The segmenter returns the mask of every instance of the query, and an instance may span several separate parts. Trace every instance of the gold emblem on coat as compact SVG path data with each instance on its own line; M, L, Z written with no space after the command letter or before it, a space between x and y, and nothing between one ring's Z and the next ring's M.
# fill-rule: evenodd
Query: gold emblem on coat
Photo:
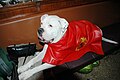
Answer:
M78 46L76 47L75 51L79 51L81 47L83 47L87 42L87 41L86 37L82 37L81 39L80 37L80 42Z

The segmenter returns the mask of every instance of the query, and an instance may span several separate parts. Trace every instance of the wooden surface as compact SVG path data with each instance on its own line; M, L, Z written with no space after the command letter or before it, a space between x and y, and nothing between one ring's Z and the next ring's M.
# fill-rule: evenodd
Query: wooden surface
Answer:
M32 2L17 4L18 5L8 6L7 8L7 6L3 8L0 8L0 24L3 23L9 22L10 21L17 20L19 19L28 17L32 15L35 16L33 15L37 14L50 11L61 9L65 8L78 6L88 4L94 3L102 1L106 1L104 0L48 0L50 1L45 0L44 1L38 2L34 3L36 2Z

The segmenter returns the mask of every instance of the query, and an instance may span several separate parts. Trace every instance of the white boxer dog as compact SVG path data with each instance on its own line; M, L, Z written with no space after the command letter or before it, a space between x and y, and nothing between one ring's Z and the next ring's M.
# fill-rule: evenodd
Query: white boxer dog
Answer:
M41 24L42 22L40 30L42 33L43 28L45 30L45 34L43 34L42 38L39 33L39 30L38 33L37 32L39 39L41 39L41 42L46 43L51 42L49 43L54 43L60 40L62 36L63 36L67 29L68 23L65 19L60 18L57 16L49 16L46 14L42 16L41 19ZM25 80L27 79L34 74L45 69L51 68L57 66L55 65L50 64L46 63L45 63L39 66L32 69L28 69L37 62L41 61L43 58L47 49L48 46L49 45L45 44L42 51L40 52L35 53L37 54L37 56L29 61L28 63L18 68L18 73L22 73L19 75L19 79L21 80ZM50 29L51 28L53 29Z
M46 14L42 16L41 17L41 26L38 30L38 34L37 32L39 38L41 42L45 43L49 43L53 44L56 43L63 37L67 30L67 28L69 24L64 18L61 18L55 15L50 15ZM40 61L42 61L42 60L44 57L48 48L48 44L45 44L42 51L40 52L36 52L37 56L30 60L29 62L22 66L18 68L18 73L20 74L19 77L20 80L25 80L27 79L34 74L40 71L50 68L54 67L57 65L46 63L44 63L39 66L36 67L32 69L30 69L31 66ZM117 42L104 38L103 39L103 40L111 43L118 44Z

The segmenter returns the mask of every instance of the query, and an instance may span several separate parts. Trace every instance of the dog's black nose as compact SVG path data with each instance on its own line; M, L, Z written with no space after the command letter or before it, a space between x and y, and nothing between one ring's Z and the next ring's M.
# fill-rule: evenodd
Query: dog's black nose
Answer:
M43 28L39 28L38 30L38 34L41 36L43 35L41 34L45 31L44 30Z

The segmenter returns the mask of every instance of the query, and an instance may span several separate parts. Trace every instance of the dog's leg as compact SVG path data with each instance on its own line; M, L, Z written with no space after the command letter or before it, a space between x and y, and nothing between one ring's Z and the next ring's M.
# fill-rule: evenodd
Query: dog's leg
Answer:
M40 52L35 53L38 55L29 61L29 62L24 65L19 67L18 69L18 73L21 73L27 70L34 64L37 62L41 61L43 58L46 52L48 45L46 43L42 51Z
M30 70L24 72L19 75L19 80L25 80L32 76L34 74L40 71L50 68L55 67L57 65L53 65L45 63L41 65L32 69L28 69Z

